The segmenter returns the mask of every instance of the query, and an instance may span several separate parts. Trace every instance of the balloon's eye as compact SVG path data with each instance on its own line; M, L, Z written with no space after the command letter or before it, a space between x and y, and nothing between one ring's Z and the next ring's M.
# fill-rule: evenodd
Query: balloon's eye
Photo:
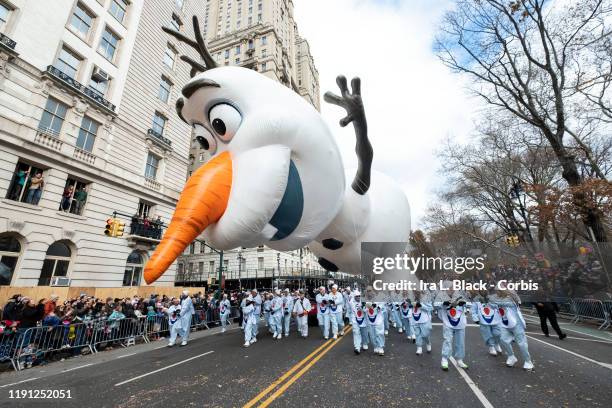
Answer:
M217 141L207 129L201 125L197 124L193 125L195 137L199 144L201 148L207 151L212 155L216 152L217 148Z
M213 129L222 141L230 142L241 125L242 117L239 111L231 105L226 103L219 103L211 108L209 112L209 120Z

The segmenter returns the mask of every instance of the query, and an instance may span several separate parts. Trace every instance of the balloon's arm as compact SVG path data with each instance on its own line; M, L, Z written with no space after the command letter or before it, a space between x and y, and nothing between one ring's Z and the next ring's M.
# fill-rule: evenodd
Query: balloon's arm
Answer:
M344 127L352 122L356 133L356 152L358 159L358 169L352 184L353 190L363 196L368 190L370 186L371 172L371 168L373 157L373 149L368 138L367 129L367 124L363 102L361 96L361 83L358 77L352 79L351 83L352 93L348 91L347 80L343 75L337 77L337 83L341 93L341 97L330 92L325 93L324 98L326 102L340 106L346 110L347 116L340 120L340 126Z

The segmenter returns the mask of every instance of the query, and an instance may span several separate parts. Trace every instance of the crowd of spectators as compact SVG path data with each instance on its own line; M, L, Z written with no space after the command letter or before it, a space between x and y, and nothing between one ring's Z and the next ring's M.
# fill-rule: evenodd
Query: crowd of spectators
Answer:
M108 298L102 299L82 294L78 297L59 302L59 296L53 295L47 299L34 300L28 297L16 294L4 305L0 322L0 361L10 361L10 357L17 346L29 348L24 354L28 357L19 362L25 368L37 364L44 364L49 358L62 357L80 354L90 349L82 345L86 344L95 330L105 330L101 338L110 340L104 344L104 348L112 348L117 342L111 341L128 324L135 321L148 325L148 331L153 332L153 339L162 339L166 334L167 325L163 323L168 319L164 310L170 306L172 298L153 294L148 297ZM219 320L218 300L211 294L205 296L200 292L192 295L195 311L192 324L196 327L211 327L217 325ZM52 342L53 353L35 353L36 349L48 348L40 344L42 341L47 346ZM233 306L238 305L238 296L234 291L229 297ZM29 329L40 327L44 336L38 331ZM54 335L48 335L52 330ZM64 354L58 351L64 349Z
M162 234L163 230L164 224L160 216L155 219L151 219L147 216L141 216L138 214L134 214L131 219L130 234L135 235L146 237L154 239L161 239Z

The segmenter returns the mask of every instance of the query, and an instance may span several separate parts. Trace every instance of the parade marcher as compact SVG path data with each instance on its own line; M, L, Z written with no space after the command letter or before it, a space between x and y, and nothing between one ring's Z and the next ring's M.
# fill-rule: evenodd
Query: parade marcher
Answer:
M283 302L280 290L276 288L273 298L271 302L271 322L273 325L273 338L277 339L281 339L282 337L283 326L282 325L283 308L282 306Z
M351 291L351 287L346 287L343 293L344 301L345 309L344 307L345 324L351 325L352 323L352 308L350 307L350 303L354 295Z
M392 318L394 325L398 330L399 333L403 333L404 329L400 311L400 306L402 302L402 298L401 294L397 288L395 293L390 292L391 296L392 306L393 304L392 311Z
M284 296L282 298L282 305L283 309L282 318L282 326L284 329L285 337L289 337L290 328L290 324L292 315L294 299L291 294L289 289L287 287L284 292Z
M257 290L258 289L252 289L251 291L251 295L253 299L254 305L254 310L253 312L256 320L256 324L253 328L253 336L256 338L258 334L258 325L261 314L262 299Z
M312 307L310 302L305 296L305 291L301 289L299 292L298 298L294 302L292 310L295 316L299 335L305 339L308 335L308 314Z
M182 292L181 299L181 317L182 323L181 323L183 331L182 337L182 341L181 346L186 346L191 328L192 317L195 311L191 297L189 296L189 292L185 290Z
M226 325L230 324L229 323L228 320L230 315L231 309L231 304L228 298L228 294L223 294L223 297L219 305L220 317L222 328L221 332L225 332L226 330Z
M361 294L359 290L355 290L352 295L352 298L347 309L351 309L351 313L349 315L351 316L353 332L354 352L359 355L362 350L367 350L369 341L368 324L366 318L365 303L362 303L361 298Z
M432 348L431 345L430 335L432 328L431 314L433 310L432 304L428 300L420 291L414 291L415 303L411 309L410 307L410 327L417 346L416 354L421 356L423 344L425 345L428 353L430 353Z
M502 346L508 357L505 365L510 367L514 366L518 360L513 352L512 343L514 340L518 347L524 360L523 368L531 371L534 367L528 349L527 338L525 334L526 325L519 308L520 304L520 298L515 294L509 291L498 289L495 295L491 297L490 301L497 305L499 314L501 321L501 338Z
M330 319L333 337L333 339L337 339L339 334L340 336L344 335L344 327L343 314L344 298L342 294L337 290L338 286L334 284L330 293L329 297Z
M168 347L174 346L177 336L179 336L183 333L182 330L181 308L180 299L178 298L172 298L170 307L162 309L168 314L168 320L170 328L170 337Z
M254 336L253 329L257 322L256 317L254 311L255 309L253 297L249 295L243 298L241 306L243 311L243 318L244 336L245 340L244 347L248 347L257 341L256 337Z
M385 317L384 313L385 305L381 303L366 302L366 314L369 332L369 338L372 342L374 347L374 353L382 356L384 355L385 335L384 321Z
M466 309L465 304L465 300L459 292L449 288L448 290L439 292L440 297L445 300L440 304L436 304L437 312L439 318L443 323L443 337L441 366L444 371L448 371L448 360L452 354L457 361L457 365L462 368L467 369L468 365L464 363L465 349L465 329L467 324L465 315ZM444 287L451 288L451 282L445 282Z
M501 327L500 329L501 319L499 314L497 305L489 303L488 294L485 290L481 292L477 293L472 297L471 315L474 322L478 324L480 333L487 347L490 355L495 356L502 352L500 344L501 342Z
M321 329L325 340L329 339L330 320L330 314L328 296L326 293L325 287L321 286L319 289L319 293L316 295L317 311L317 317L319 326Z
M273 333L273 325L270 321L271 315L271 303L272 297L270 293L264 292L263 312L265 325L270 333Z
M410 318L413 306L410 299L406 296L403 302L399 306L399 312L401 323L402 328L405 333L407 338L413 340L413 344L415 341L415 335L411 329Z

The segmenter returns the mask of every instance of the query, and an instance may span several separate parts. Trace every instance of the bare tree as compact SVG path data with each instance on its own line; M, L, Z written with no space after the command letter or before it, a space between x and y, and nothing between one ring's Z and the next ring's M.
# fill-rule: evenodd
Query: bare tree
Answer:
M555 2L544 0L458 0L454 9L446 14L436 45L439 57L449 67L474 79L471 89L492 107L509 113L537 129L547 141L559 163L562 176L572 189L572 198L585 226L592 229L597 241L608 241L601 211L587 204L588 199L580 187L585 180L579 169L582 163L577 159L579 149L596 177L606 178L594 159L592 150L579 131L578 117L572 115L570 107L577 94L575 80L580 72L578 64L586 46L596 47L603 41L601 33L612 14L611 0L585 0L578 2Z

